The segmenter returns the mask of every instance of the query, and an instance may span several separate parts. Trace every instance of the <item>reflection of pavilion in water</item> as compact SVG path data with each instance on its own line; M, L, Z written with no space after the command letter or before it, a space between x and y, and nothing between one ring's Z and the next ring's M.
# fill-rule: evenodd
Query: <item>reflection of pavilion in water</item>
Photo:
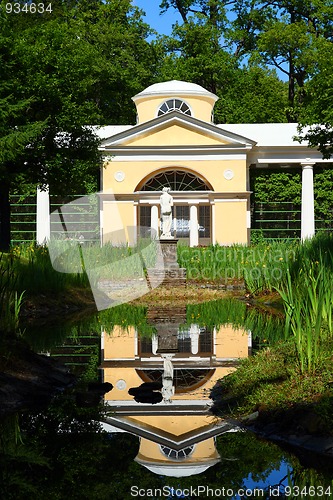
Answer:
M151 338L140 338L134 327L125 331L116 326L111 334L104 332L102 336L102 367L105 381L113 384L113 390L106 394L105 403L111 406L114 413L106 419L105 428L112 432L128 432L140 437L140 450L135 460L155 473L173 476L182 476L200 473L221 460L215 446L215 436L235 429L233 425L209 414L209 392L218 380L230 373L235 369L240 359L247 357L251 348L251 338L249 333L239 329L234 329L231 325L210 329L204 328L194 323L188 326L180 324L185 322L185 311L167 309L163 311L149 311L148 316L151 323L155 324L157 333ZM163 359L162 354L168 352L173 354L174 381L175 393L169 406L162 402L157 404L139 404L128 393L128 388L140 386L143 382L154 381L161 381L163 372Z

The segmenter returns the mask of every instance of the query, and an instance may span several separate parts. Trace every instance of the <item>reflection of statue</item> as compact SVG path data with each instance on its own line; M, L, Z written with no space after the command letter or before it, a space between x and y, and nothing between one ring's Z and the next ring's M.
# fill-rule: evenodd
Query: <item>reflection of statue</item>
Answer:
M161 238L171 238L171 231L172 215L173 197L169 194L170 188L168 187L163 187L163 193L160 197L160 201L162 220L162 231Z
M162 393L163 399L165 403L171 403L171 397L174 395L175 389L173 385L173 369L172 360L173 354L162 354L163 362L163 368L164 370L162 378L163 382Z
M161 392L159 392L162 388L162 384L159 382L146 382L137 387L133 387L128 390L128 394L134 396L134 400L139 403L156 404L161 402L163 398Z

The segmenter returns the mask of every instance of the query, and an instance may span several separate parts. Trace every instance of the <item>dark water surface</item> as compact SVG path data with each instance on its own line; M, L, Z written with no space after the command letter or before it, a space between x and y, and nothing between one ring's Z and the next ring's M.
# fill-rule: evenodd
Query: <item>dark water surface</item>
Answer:
M222 420L211 414L210 392L218 380L237 368L240 359L245 358L264 345L273 343L283 336L283 319L279 312L258 311L241 301L228 299L183 307L146 308L124 305L84 318L73 318L61 324L26 326L25 338L36 352L47 354L65 364L77 377L77 384L54 397L48 407L28 409L18 415L12 415L1 422L1 471L0 499L61 499L202 498L333 498L333 469L330 464L310 454L298 457L239 428L235 423ZM128 391L153 382L155 404L147 403L147 389L134 397ZM95 382L112 384L113 389L101 397L96 392Z

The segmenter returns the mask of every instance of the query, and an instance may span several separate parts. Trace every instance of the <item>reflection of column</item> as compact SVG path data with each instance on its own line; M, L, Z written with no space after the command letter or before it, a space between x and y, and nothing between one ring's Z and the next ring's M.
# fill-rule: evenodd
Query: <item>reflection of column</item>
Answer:
M197 246L198 246L199 241L198 222L198 209L197 205L191 205L190 208L190 247Z
M302 166L302 194L301 217L301 239L311 238L315 233L314 206L314 197L313 174L313 163L303 163Z
M162 354L163 362L163 372L162 381L163 385L162 390L162 394L164 403L172 403L171 398L175 392L175 388L173 384L173 379L174 371L172 362L173 354L168 353Z
M252 331L250 330L248 330L248 356L251 356L252 354Z
M157 354L158 344L158 337L155 333L152 337L152 352L155 356Z
M42 245L48 242L50 238L50 210L49 193L49 189L47 188L43 191L39 188L37 188L37 202L36 225L36 238L37 244Z
M152 205L151 208L151 220L152 236L154 238L158 238L159 233L158 230L158 206L156 205Z
M199 350L199 341L200 329L198 325L196 324L191 324L190 329L191 349L191 353L193 354L197 354Z

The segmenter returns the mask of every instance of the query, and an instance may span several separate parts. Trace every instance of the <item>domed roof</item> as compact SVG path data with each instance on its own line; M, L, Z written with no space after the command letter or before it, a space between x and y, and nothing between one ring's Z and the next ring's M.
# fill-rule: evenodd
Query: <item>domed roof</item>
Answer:
M154 84L148 87L141 92L134 96L133 99L135 101L140 98L151 96L180 96L185 95L200 96L204 96L209 97L215 101L219 98L216 95L208 91L200 85L193 83L175 80L170 80L172 81L168 81Z

